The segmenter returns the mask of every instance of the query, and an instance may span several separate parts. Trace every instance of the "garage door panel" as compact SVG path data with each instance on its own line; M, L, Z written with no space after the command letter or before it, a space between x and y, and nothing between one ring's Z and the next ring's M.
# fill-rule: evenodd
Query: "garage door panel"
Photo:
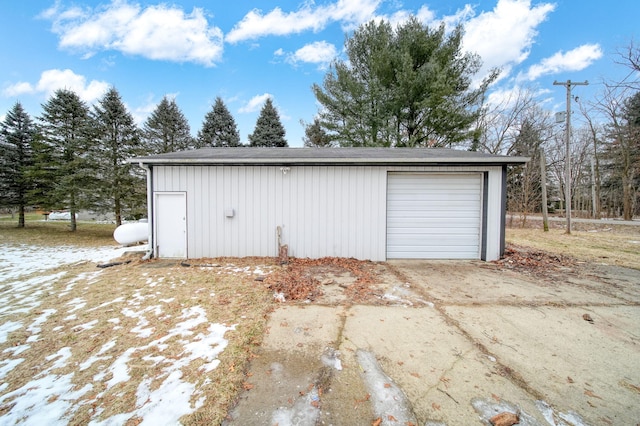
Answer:
M396 223L404 224L408 221L419 220L425 220L441 219L446 221L449 226L452 218L462 219L467 218L473 221L475 225L480 217L479 215L473 212L457 210L458 211L452 211L445 209L441 209L439 210L410 210L399 212L397 213L403 217L401 218L394 218L388 222L392 227L395 220L399 221ZM424 217L426 213L428 216Z
M480 245L482 177L481 173L461 173L457 174L437 173L389 173L388 178L387 215L387 258L449 258L453 259L478 258L480 253Z
M388 239L391 241L401 242L406 240L407 237L411 237L413 236L422 238L431 236L435 238L442 238L450 235L453 236L463 236L467 238L474 236L476 229L472 227L461 227L453 229L441 227L440 228L430 229L402 228L399 227L394 229L393 235Z
M447 210L451 211L455 209L464 209L468 208L470 199L451 199L449 200L414 200L412 206L409 206L405 209L392 209L389 211L405 211L409 209L421 211L432 211ZM475 199L472 201L480 202L479 198Z

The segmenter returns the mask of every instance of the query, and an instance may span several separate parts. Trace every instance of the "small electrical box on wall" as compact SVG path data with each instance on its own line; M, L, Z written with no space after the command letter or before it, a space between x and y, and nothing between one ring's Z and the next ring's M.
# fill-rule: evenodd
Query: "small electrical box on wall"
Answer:
M226 208L225 211L225 216L228 218L233 218L235 215L235 210L232 208Z

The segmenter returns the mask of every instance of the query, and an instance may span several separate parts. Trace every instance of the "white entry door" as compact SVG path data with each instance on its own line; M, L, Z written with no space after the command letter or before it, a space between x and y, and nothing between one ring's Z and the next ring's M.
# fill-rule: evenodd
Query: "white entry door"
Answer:
M180 192L155 192L155 236L156 256L160 258L187 258L187 233L186 210L186 193Z

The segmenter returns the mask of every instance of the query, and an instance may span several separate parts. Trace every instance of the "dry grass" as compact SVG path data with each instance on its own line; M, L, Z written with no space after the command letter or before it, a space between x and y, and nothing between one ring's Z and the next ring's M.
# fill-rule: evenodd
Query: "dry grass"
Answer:
M640 226L601 224L596 225L579 223L575 223L574 229L570 235L566 234L561 224L544 233L541 227L541 222L535 222L531 221L528 228L507 228L506 235L506 242L573 257L582 261L602 263L640 269Z
M130 263L101 270L91 263L79 264L22 277L20 281L64 271L65 275L46 286L35 286L32 293L41 303L27 312L0 315L3 324L10 321L23 323L23 327L9 334L6 342L0 344L0 360L13 358L5 349L29 346L17 357L25 359L2 379L8 386L0 392L0 396L21 388L40 375L72 376L73 390L79 390L89 384L92 388L73 403L77 409L69 419L69 424L77 425L136 410L137 387L145 380L151 380L150 390L158 389L167 377L166 368L184 358L186 344L207 335L211 324L222 324L236 327L223 335L229 344L217 358L220 362L217 368L205 373L199 369L205 362L199 358L180 368L182 381L193 384L195 389L191 397L192 406L204 399L203 406L180 419L183 424L220 424L246 378L245 373L255 347L261 343L267 316L273 306L273 295L252 273L257 266L276 267L270 259L234 259L234 270L229 267L229 259L211 259L203 263L219 267L183 267L180 262L157 260L142 262L137 254ZM80 224L77 234L68 232L63 223L39 223L27 223L27 229L17 229L14 224L0 223L0 239L9 244L77 245L94 246L112 244L113 225ZM190 330L191 334L181 337L171 333L184 319L184 312L197 307L205 312L207 321ZM107 383L115 376L110 370L116 360L133 348L126 365L131 378L110 388ZM40 326L39 338L36 342L26 340L34 333L27 328L48 310L53 311ZM51 356L68 347L72 355L61 368L49 370L58 358ZM140 318L144 318L152 330L149 336L141 336L132 331L141 327ZM10 399L0 409L0 416L11 410ZM11 289L0 282L0 293L5 297ZM171 335L165 346L150 344ZM125 424L136 424L142 419L132 418ZM93 359L104 347L108 348L97 360ZM14 300L14 308L20 308L20 301ZM128 316L125 312L136 312L139 316Z
M72 373L75 390L91 383L93 390L75 403L81 405L69 424L87 424L100 410L102 418L133 411L136 405L136 391L143 380L153 378L151 389L159 387L164 379L163 370L166 364L153 362L149 357L160 356L171 361L179 360L184 352L185 337L176 337L166 341L167 348L146 345L167 335L184 319L180 319L187 308L200 307L204 309L208 321L191 330L194 336L206 334L210 323L235 325L235 329L225 333L228 345L218 358L221 364L214 370L204 375L199 368L204 362L197 359L181 369L182 380L196 385L192 402L205 397L204 407L181 419L183 424L220 424L245 378L244 373L254 347L260 344L272 299L263 286L251 276L212 269L182 267L176 264L153 261L111 268L88 281L79 281L70 293L60 296L73 277L95 271L90 265L79 266L70 270L69 279L58 281L39 307L26 318L18 318L28 325L47 309L57 309L42 326L42 340L31 344L31 348L20 356L26 360L4 378L10 385L7 392L25 385L43 367L52 364L45 358L64 348L70 348L73 355L66 367L54 373L61 375ZM129 348L143 348L132 353L128 363L130 379L107 389L107 383L114 375L109 373L102 379L95 379ZM131 331L139 325L139 319L121 315L124 309L143 313L154 332L144 339ZM82 372L78 368L110 341L115 341L117 345L100 356L109 357L94 363ZM30 333L13 333L7 343L0 348L24 344ZM76 297L83 297L86 306L74 312L76 318L68 319ZM85 329L85 325L97 320L93 328ZM249 265L241 260L238 266L253 266L253 260ZM119 318L117 325L108 320Z
M0 234L3 243L12 244L29 244L49 246L60 245L95 246L116 245L113 239L113 233L116 227L114 224L105 224L90 222L79 222L75 232L70 232L69 221L43 221L41 215L29 214L26 219L26 224L24 228L17 228L17 219L12 219L8 216L0 217Z

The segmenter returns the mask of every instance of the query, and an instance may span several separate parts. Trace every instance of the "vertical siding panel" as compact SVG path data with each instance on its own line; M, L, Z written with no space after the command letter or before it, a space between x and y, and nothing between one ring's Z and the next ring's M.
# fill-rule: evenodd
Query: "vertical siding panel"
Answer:
M220 205L220 209L224 209L228 204L230 206L232 186L232 171L230 166L223 166L223 178L222 187L223 191L222 204ZM230 255L232 247L231 242L231 229L224 222L220 223L221 229L221 243L222 253ZM223 215L220 215L222 220L224 220Z
M348 173L347 182L351 184L348 185L349 193L349 205L348 212L359 211L361 193L358 189L357 184L357 174L353 167L347 169ZM355 252L357 251L358 227L358 223L352 223L349 220L349 244L348 255L355 257Z
M285 222L285 204L288 197L287 191L288 191L286 180L283 179L282 174L279 169L274 168L270 174L269 180L274 188L278 188L274 192L273 198L272 198L274 214L272 225L273 227L272 232L273 242L268 249L273 250L275 254L277 250L277 235L276 230L277 226L282 226ZM283 239L282 243L286 244L287 240Z
M202 252L201 257L210 257L211 250L210 249L210 241L213 234L212 224L210 214L211 216L211 211L209 207L210 201L212 197L211 190L211 179L210 175L211 167L204 166L200 168L201 170L201 179L202 191L201 195L202 201L202 220L201 222L202 230L199 234L202 239L202 244L201 248Z
M340 233L338 237L340 241L341 250L340 253L341 256L348 257L349 251L349 222L347 219L350 207L349 202L349 190L348 173L349 169L344 167L338 167L339 172L338 176L339 184L336 188L337 199L339 200L341 210L339 213L340 217L339 228Z
M295 167L295 175L293 168L288 178L290 180L291 188L290 186L291 205L290 210L289 223L284 225L289 227L288 237L290 254L293 256L301 257L298 236L299 236L298 221L299 216L304 215L304 204L300 202L304 199L304 194L300 194L300 182L304 180L304 167Z
M373 259L382 261L386 259L386 226L387 196L386 198L387 190L387 181L388 177L387 170L381 167L378 170L378 176L379 182L377 191L379 200L378 206L379 210L378 212L379 216L378 231L378 238L376 248L376 257Z
M361 221L360 231L361 237L360 252L358 257L362 259L370 257L372 238L372 233L374 232L373 225L375 222L376 213L374 209L373 200L372 171L370 166L362 167L362 177L363 199L361 214L365 220Z
M326 226L325 215L321 214L324 207L324 192L319 182L326 182L326 175L324 167L314 167L311 171L310 182L307 184L312 188L310 196L310 203L308 207L311 211L309 212L312 219L310 226L312 230L311 236L311 240L307 237L306 245L309 249L310 256L315 258L319 257L321 249L326 254L326 240L326 236L321 234L320 229L321 226Z
M496 260L500 258L501 232L501 224L502 212L501 207L502 203L501 199L502 193L502 171L501 167L490 167L488 175L488 191L487 200L483 201L487 203L486 232L486 261Z
M334 194L336 168L334 166L330 166L325 168L325 175L322 187L324 192L324 196L322 200L325 229L323 231L326 248L326 254L330 256L338 256L335 237L335 231L337 212L338 208L337 203L331 202Z
M252 234L259 238L259 242L256 247L260 255L269 255L270 242L272 233L275 233L275 218L276 214L275 210L277 207L275 201L277 191L274 178L275 176L273 167L259 167L255 166L255 175L257 180L254 184L254 190L253 199L256 203L253 207L254 213L254 220L251 229Z
M305 198L304 203L304 214L301 221L301 244L304 250L303 257L315 257L315 253L318 245L317 222L317 216L318 194L315 180L318 173L318 167L305 167L305 179L301 190L304 194Z
M224 198L224 167L220 166L216 166L214 171L215 175L215 188L214 201L212 204L212 210L215 233L211 237L213 240L212 245L214 248L213 252L217 254L222 252L223 242L224 238L223 233L223 228L221 224L221 218L219 213L219 209L223 202Z
M241 257L245 254L242 251L243 242L242 239L242 224L246 222L248 213L244 206L244 199L246 196L246 179L247 175L250 171L250 167L244 167L234 166L235 178L235 186L232 192L233 200L231 204L224 208L234 208L237 212L234 218L226 218L226 226L230 226L232 230L232 239L234 246L233 257Z
M289 228L291 225L291 219L290 214L292 209L291 190L291 181L290 177L284 176L281 172L276 174L276 180L277 184L280 189L281 198L275 201L280 203L279 210L280 208L280 216L276 226L282 226L282 244L288 244L291 250L291 245ZM294 168L288 173L295 173Z
M304 167L296 167L294 171L293 167L289 175L290 186L290 194L291 200L289 218L289 223L284 225L289 225L288 237L290 253L294 256L300 256L297 252L299 246L298 241L298 236L299 232L298 225L298 217L304 214L304 210L301 205L300 201L301 195L299 191L299 183L304 177Z
M201 197L201 178L200 167L192 167L187 170L187 183L186 187L187 193L187 231L188 257L202 257L201 250L201 243L204 238L201 229L202 218Z
M262 227L265 233L265 238L261 248L261 252L268 256L275 256L276 250L277 226L282 224L283 183L277 173L283 174L277 167L270 167L268 168L263 168L263 175L261 181L267 187L261 190L262 196L262 202L266 209L262 214L265 218Z
M336 188L337 200L338 198L341 208L340 215L339 234L338 238L340 239L341 251L341 256L347 257L349 252L349 221L346 219L350 209L349 200L349 195L348 168L343 167L339 167L339 174L338 174L340 186Z

